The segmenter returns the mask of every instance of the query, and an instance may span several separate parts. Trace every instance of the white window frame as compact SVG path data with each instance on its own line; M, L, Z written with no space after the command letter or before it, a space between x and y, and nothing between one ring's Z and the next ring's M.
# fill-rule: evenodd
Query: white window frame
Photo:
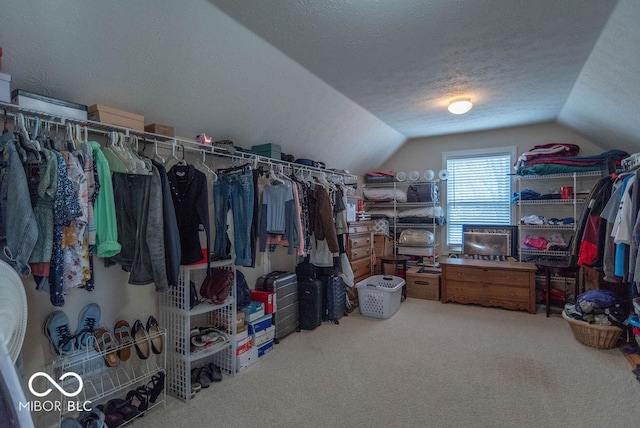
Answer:
M480 149L476 149L442 152L442 164L446 169L447 161L452 159L473 158L494 155L510 155L510 165L513 165L517 156L517 146L505 146L503 147L495 147ZM449 232L445 232L444 237L446 244L447 251L452 252L463 252L460 244L449 244ZM446 182L441 188L445 194L444 196L447 222L449 218L449 209ZM510 206L509 213L509 224L513 224L513 210ZM509 179L510 195L513 193L513 183L511 179ZM448 180L455 180L455 177L450 176Z

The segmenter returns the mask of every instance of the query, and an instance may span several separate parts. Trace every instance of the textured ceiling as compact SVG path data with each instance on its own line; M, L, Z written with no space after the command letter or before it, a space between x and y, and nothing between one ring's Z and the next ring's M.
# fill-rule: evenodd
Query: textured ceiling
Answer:
M610 0L467 0L461 1L439 0L368 1L358 0L208 0L342 93L406 136L421 137L481 130L556 120L559 115L617 2ZM454 116L445 111L448 101L458 96L469 96L475 105L471 112L463 116ZM568 108L564 110L567 122L572 123L573 110ZM630 22L637 23L640 16L635 9ZM639 51L636 43L626 47ZM616 64L609 64L614 75Z
M178 135L193 139L200 132L230 138L243 147L268 142L280 143L284 152L315 159L359 174L378 167L403 145L407 138L453 134L559 120L602 147L639 151L640 125L637 100L640 90L640 36L635 28L640 20L640 0L232 0L113 0L106 2L99 0L31 0L26 8L22 0L3 0L0 16L0 44L3 48L2 71L13 75L12 86L86 104L101 103L146 115L147 121L175 125ZM455 116L445 111L449 99L468 95L476 105L467 115Z

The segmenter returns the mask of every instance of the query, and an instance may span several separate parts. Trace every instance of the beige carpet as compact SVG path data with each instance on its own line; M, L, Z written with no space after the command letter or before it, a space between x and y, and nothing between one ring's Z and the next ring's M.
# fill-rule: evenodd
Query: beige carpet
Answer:
M627 427L640 426L640 385L620 351L588 348L575 340L566 322L557 314L547 319L541 311L535 315L508 310L408 299L391 319L383 320L365 317L356 312L342 319L339 325L324 324L315 330L295 333L285 338L254 366L201 392L188 404L169 397L165 409L157 408L133 424L137 427L454 427Z

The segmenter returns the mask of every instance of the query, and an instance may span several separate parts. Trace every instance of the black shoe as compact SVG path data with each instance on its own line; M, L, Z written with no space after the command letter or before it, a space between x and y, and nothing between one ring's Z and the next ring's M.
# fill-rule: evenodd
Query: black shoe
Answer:
M191 388L193 392L199 392L202 388L199 377L199 368L195 368L191 370Z
M211 385L211 381L208 376L208 371L207 367L201 367L197 369L196 368L199 382L202 388L207 388Z
M213 363L209 363L207 366L207 373L208 377L211 381L212 382L218 382L222 381L222 374L221 370L218 366Z

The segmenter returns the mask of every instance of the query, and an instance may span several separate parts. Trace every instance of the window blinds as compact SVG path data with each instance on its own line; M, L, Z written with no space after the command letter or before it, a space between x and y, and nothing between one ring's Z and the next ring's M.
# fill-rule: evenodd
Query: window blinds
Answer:
M507 225L511 224L511 179L510 175L511 161L510 153L481 156L460 157L447 159L447 168L449 175L447 182L447 245L450 250L460 249L462 245L462 224L478 224Z

